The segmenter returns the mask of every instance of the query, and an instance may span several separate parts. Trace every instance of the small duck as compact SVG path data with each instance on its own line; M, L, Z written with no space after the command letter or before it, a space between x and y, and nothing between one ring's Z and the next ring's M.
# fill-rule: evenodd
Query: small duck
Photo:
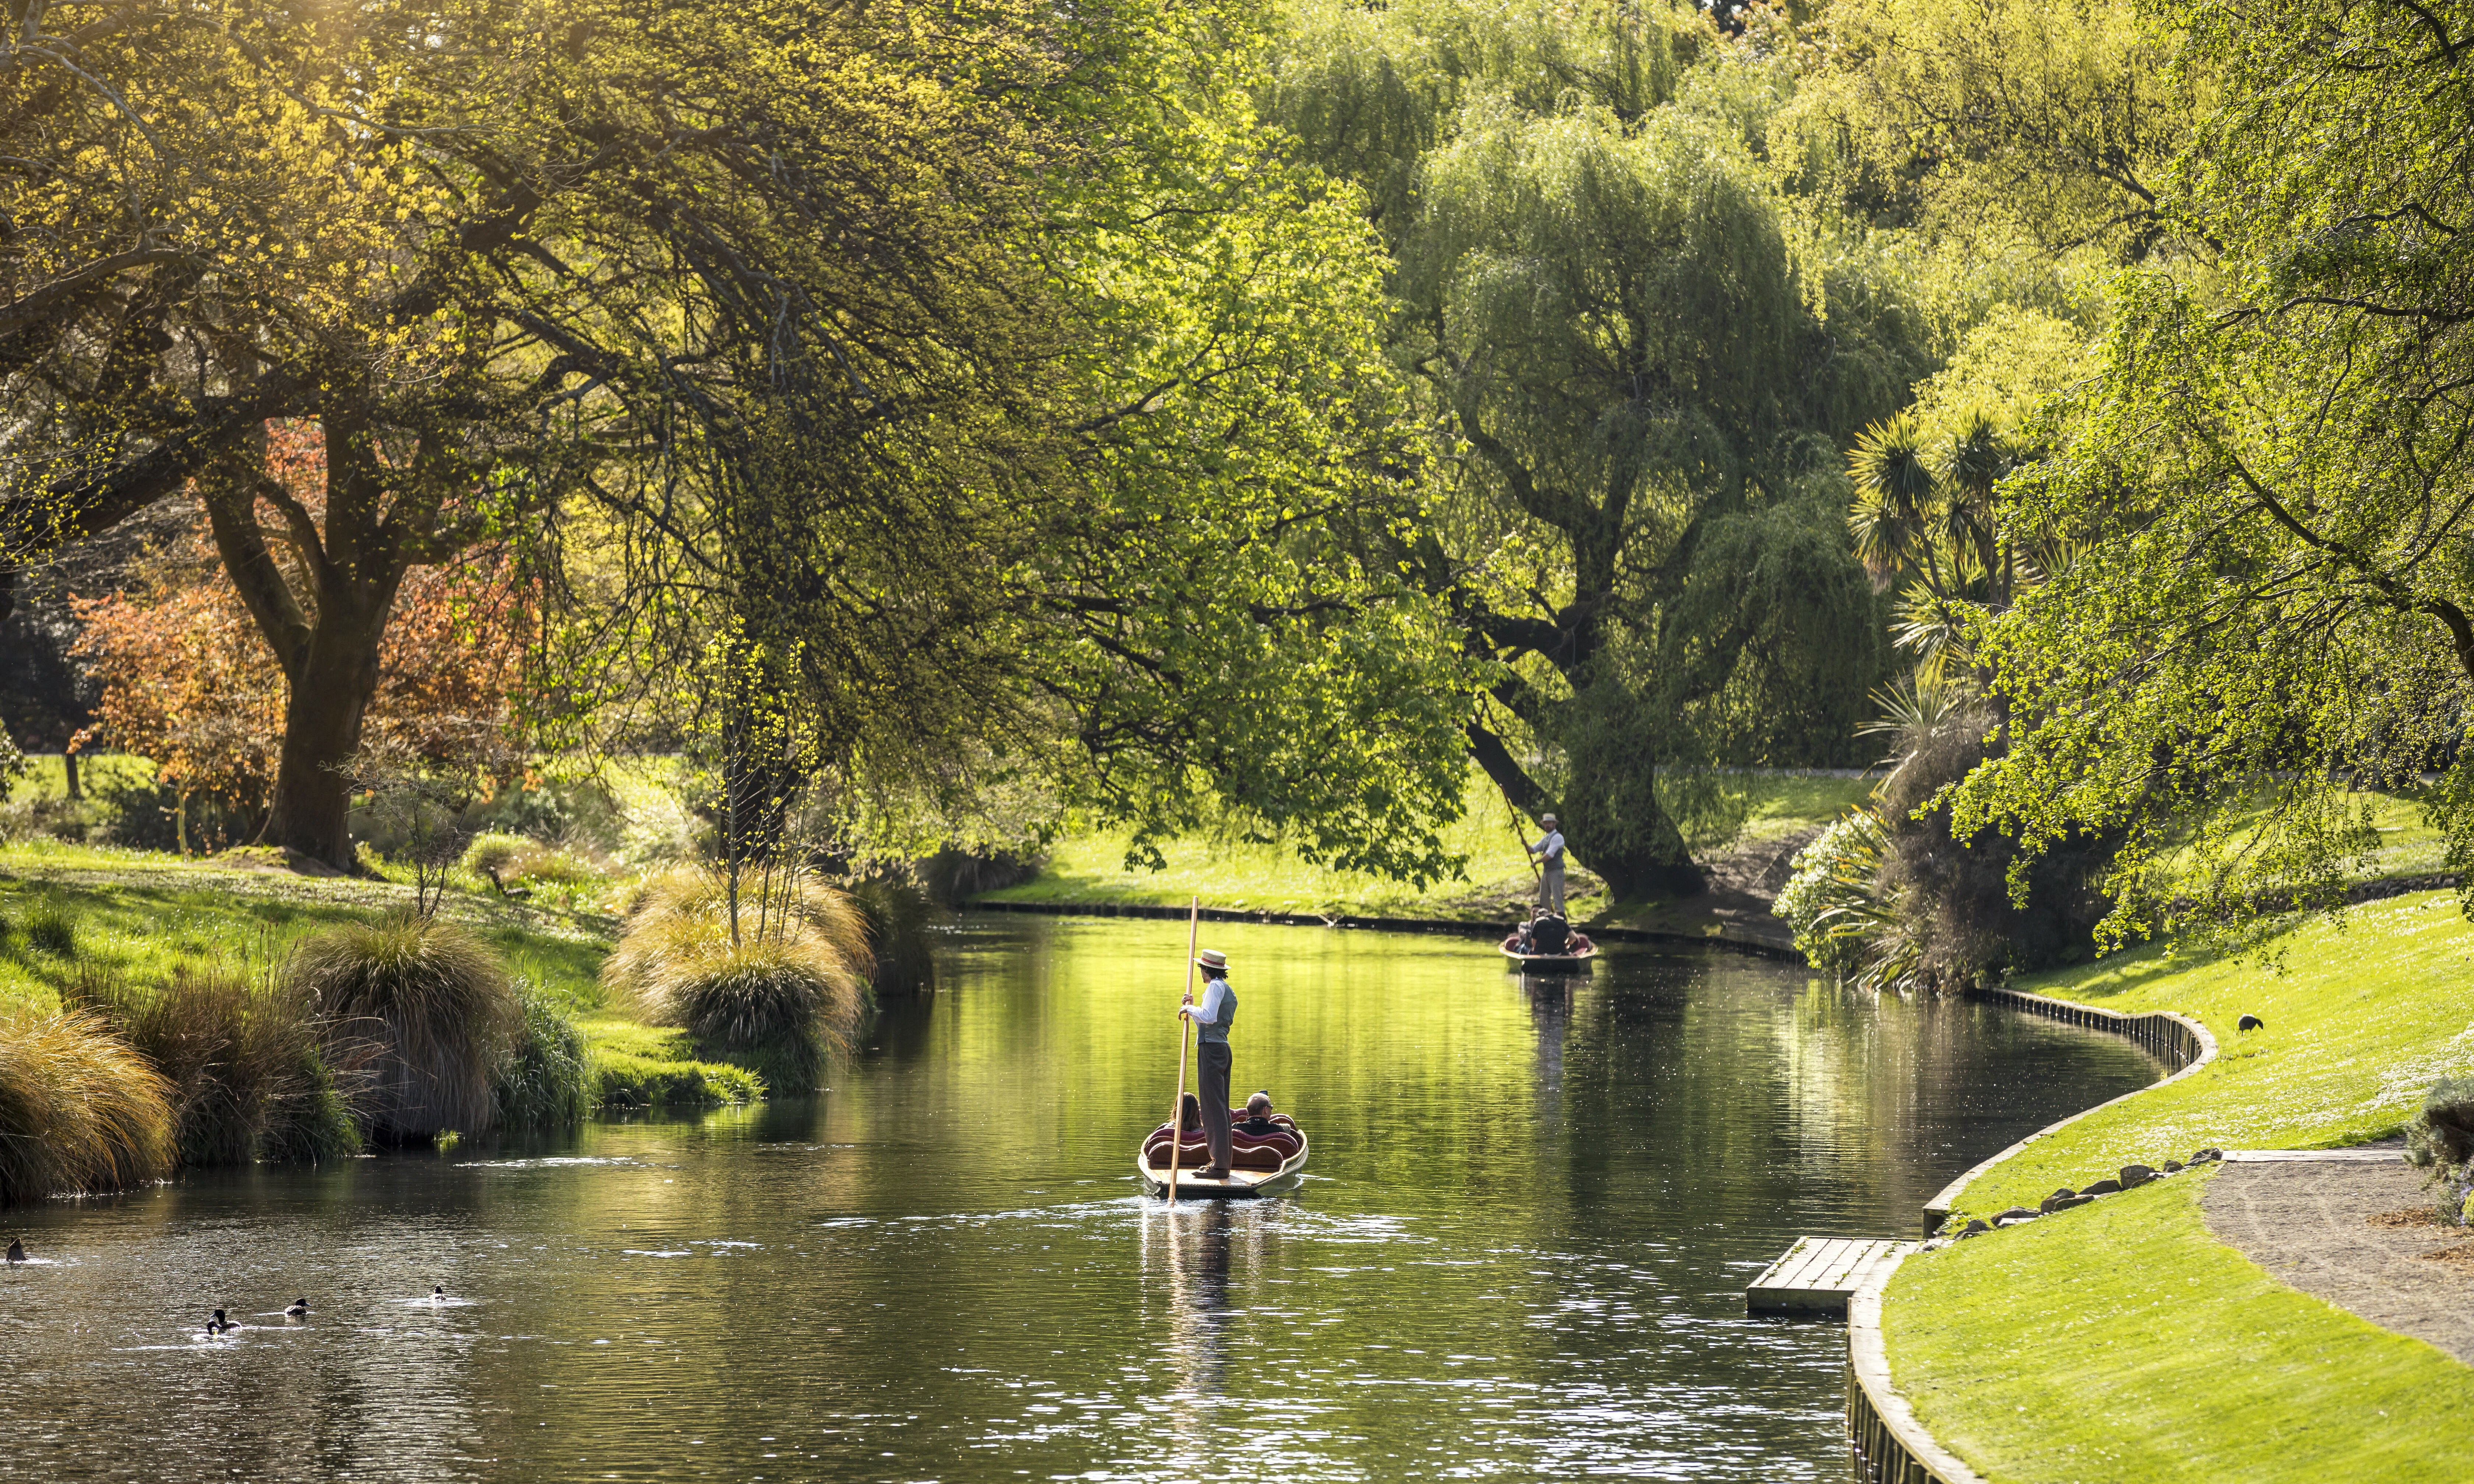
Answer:
M434 1285L429 1300L433 1304L444 1302L447 1297L443 1285Z
M24 1263L31 1260L20 1239L12 1238L10 1242L6 1252L7 1264L13 1265Z
M237 1330L239 1326L229 1321L226 1316L227 1311L223 1308L216 1308L205 1328L206 1337L212 1339Z
M305 1297L297 1299L282 1311L285 1318L290 1321L304 1320L310 1311Z

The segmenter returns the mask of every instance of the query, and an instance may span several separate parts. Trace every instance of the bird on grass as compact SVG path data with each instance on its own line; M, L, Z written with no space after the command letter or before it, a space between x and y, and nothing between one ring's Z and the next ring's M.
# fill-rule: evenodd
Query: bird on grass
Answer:
M205 1332L207 1338L212 1339L237 1330L239 1326L227 1320L225 1308L216 1308L206 1326Z
M309 1311L305 1297L297 1299L282 1311L286 1320L299 1320L305 1319Z
M12 1265L20 1264L30 1260L21 1240L13 1237L7 1248L6 1262Z

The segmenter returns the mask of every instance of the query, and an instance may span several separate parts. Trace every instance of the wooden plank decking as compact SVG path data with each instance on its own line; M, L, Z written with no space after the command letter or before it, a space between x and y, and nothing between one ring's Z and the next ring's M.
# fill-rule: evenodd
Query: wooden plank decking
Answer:
M1839 1316L1847 1314L1849 1297L1875 1268L1915 1250L1918 1244L1886 1239L1808 1237L1802 1238L1759 1275L1746 1290L1748 1312Z

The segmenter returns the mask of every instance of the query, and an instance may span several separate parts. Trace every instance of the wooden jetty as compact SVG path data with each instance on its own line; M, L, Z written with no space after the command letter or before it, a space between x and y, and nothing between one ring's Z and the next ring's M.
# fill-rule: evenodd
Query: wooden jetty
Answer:
M1754 1314L1791 1314L1845 1317L1850 1298L1860 1283L1878 1268L1915 1251L1919 1243L1894 1240L1803 1236L1746 1288L1747 1310Z

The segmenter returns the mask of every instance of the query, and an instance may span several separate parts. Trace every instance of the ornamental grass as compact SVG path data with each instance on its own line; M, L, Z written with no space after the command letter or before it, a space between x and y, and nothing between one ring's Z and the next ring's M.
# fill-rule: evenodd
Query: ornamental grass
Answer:
M143 987L102 966L86 965L62 999L100 1015L168 1081L175 1112L179 1159L185 1165L231 1165L262 1161L316 1161L355 1155L364 1143L347 1091L327 1061L328 1033L310 999L298 987L273 975L251 977L229 969L177 966L159 983Z
M591 1114L595 1099L594 1071L583 1033L566 1014L554 995L526 979L514 982L522 1025L511 1054L502 1068L497 1089L498 1122L504 1126L534 1127L580 1122Z
M452 923L400 915L378 923L341 926L307 937L295 946L284 968L285 984L316 1006L327 1026L330 1059L365 1080L360 1095L375 1136L391 1142L426 1140L446 1132L479 1133L494 1127L497 1115L497 1084L523 1031L523 1012L506 969L493 950Z
M177 1149L171 1087L147 1060L115 1033L106 1018L87 1010L53 1015L23 1013L0 1017L0 1206L36 1201L52 1195L124 1191L160 1180L170 1172Z
M742 874L735 923L727 874L710 867L680 867L651 877L633 895L626 930L604 967L603 981L615 998L649 1023L684 1027L694 1037L701 1052L755 1066L774 1091L798 1092L814 1089L829 1054L848 1051L869 1006L868 978L873 968L864 918L847 896L804 874Z

